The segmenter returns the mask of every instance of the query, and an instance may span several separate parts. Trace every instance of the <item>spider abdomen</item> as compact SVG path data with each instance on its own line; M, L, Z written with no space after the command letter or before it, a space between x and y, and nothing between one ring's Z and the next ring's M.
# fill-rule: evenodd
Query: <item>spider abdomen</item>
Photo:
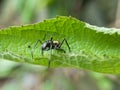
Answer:
M42 50L50 50L50 45L51 47L50 43L43 43L41 46Z

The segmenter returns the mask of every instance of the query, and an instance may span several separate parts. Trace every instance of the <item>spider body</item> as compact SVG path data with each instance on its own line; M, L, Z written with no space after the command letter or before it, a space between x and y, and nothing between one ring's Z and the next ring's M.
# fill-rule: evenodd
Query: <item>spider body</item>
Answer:
M38 43L41 43L41 55L45 54L44 53L44 51L52 50L53 49L57 50L62 51L65 53L65 50L60 47L62 46L65 41L66 43L66 44L70 52L70 47L66 39L65 38L61 41L63 42L56 41L58 40L53 40L53 37L50 38L50 39L42 43L42 41L41 40L37 40L37 41L33 48L31 52L32 58L33 58L34 49L35 49ZM50 61L48 66L49 68L50 65Z
M44 52L46 50L47 51L51 49L59 49L59 47L61 43L58 41L54 41L48 40L41 45L41 48Z

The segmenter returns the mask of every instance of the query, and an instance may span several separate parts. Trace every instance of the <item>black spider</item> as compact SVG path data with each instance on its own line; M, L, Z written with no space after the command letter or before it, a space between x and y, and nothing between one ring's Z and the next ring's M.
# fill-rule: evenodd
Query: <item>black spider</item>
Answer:
M60 42L52 39L54 38L52 36L51 38L43 43L42 42L41 40L37 40L37 41L34 46L31 52L32 58L33 60L33 56L34 50L38 43L41 43L41 55L45 54L44 53L44 51L52 50L53 49L63 51L65 54L65 50L60 47L62 46L65 41L66 43L66 44L69 50L70 53L70 50L71 52L70 47L66 39L65 38L61 41L63 42ZM48 68L50 65L50 61L48 64ZM46 35L45 36L46 38ZM30 47L30 46L29 45L29 47Z

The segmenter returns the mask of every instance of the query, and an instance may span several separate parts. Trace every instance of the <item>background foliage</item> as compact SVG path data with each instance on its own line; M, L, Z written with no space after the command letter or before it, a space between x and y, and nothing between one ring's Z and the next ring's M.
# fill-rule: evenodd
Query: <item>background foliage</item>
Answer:
M0 16L1 18L0 23L0 27L4 27L16 25L35 23L39 21L41 21L47 18L55 17L57 15L65 15L69 16L70 15L79 19L98 26L104 26L109 27L113 26L115 27L119 27L119 1L115 0L96 0L98 1L92 0L73 0L75 1L69 0L65 0L67 1L61 0L11 0L4 0L6 1L1 0L0 3L0 8L1 6L0 12ZM65 68L66 69L57 68L50 71L46 71L44 67L36 66L29 64L23 64L6 61L2 60L4 61L0 61L0 69L0 76L1 74L0 83L1 89L6 90L17 90L21 89L26 90L36 90L40 89L44 90L49 89L54 90L58 89L69 90L82 90L80 89L87 90L119 90L119 75L117 76L109 75L105 75L93 72L75 69Z

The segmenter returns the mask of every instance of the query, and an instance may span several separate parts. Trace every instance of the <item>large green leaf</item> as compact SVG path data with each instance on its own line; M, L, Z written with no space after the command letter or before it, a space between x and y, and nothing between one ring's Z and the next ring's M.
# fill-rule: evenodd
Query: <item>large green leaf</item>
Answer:
M51 60L51 67L59 67L57 66L65 67L69 67L82 68L95 71L104 73L108 73L119 74L120 72L120 29L108 28L98 27L90 25L86 23L80 21L74 18L70 17L59 16L59 17L48 20L45 20L42 22L30 25L16 26L0 30L0 59L4 59L13 61L22 62L26 62L34 64L44 65L47 66L48 64L48 60ZM41 54L40 44L35 48L34 59L32 59L31 54L31 52L32 48L36 42L39 39L44 41L43 38L45 34L49 34L46 38L46 40L50 39L50 35L52 35L54 40L62 41L65 37L66 38L71 48L71 52L69 52L69 51L66 44L64 43L61 47L67 52L65 53L55 50L49 51L45 51L43 57ZM31 48L27 48L30 47L32 47Z

